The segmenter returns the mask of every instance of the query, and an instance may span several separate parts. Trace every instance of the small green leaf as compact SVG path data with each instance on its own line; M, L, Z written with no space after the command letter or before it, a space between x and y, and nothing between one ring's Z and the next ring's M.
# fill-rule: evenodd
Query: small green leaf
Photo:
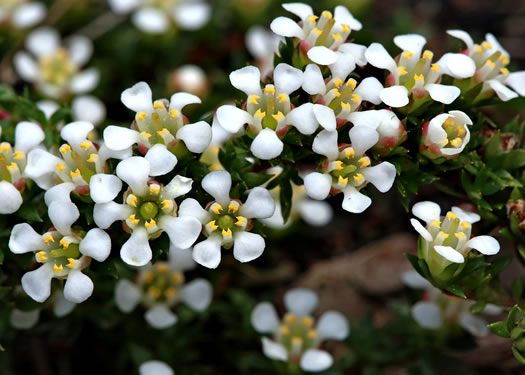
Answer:
M518 350L514 345L512 348L512 351L515 357L521 364L525 365L525 359L521 353Z
M494 334L501 337L508 338L510 337L510 334L507 328L506 322L504 321L497 321L499 322L495 322L488 325L489 330Z
M448 284L450 285L446 285L444 289L453 294L459 297L466 299L466 296L464 292L460 286L456 284Z

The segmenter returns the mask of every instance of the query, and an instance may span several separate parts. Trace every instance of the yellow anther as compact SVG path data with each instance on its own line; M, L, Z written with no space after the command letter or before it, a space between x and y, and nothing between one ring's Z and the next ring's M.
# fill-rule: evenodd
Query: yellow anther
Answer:
M489 42L485 41L482 43L482 47L486 49L492 49L492 46Z
M177 116L176 111L177 110L173 109L169 111L170 114L172 119L175 119Z
M134 195L130 195L129 197L128 195L127 202L128 204L133 207L136 207L137 201L137 197Z
M279 120L282 118L284 118L284 116L282 112L280 111L276 114L272 115L273 118L278 121Z
M149 229L155 226L156 226L156 221L153 219L148 220L150 221L146 221L144 225L145 225L146 229Z
M220 204L216 203L213 208L212 211L213 213L218 214L223 210L223 208Z
M342 109L346 109L350 110L351 109L351 105L350 103L342 102L341 101L341 105Z
M336 87L340 87L343 83L343 81L341 79L337 78L333 80L333 82Z
M69 262L67 266L68 268L73 269L73 268L75 264L75 259L73 258L68 258L68 262Z
M63 271L63 267L62 265L58 266L55 264L53 267L53 271L56 273L62 272Z
M456 138L451 141L450 140L451 145L457 148L458 148L462 145L462 141L460 137Z
M258 99L261 98L257 95L251 95L249 100L251 104L256 104L258 103Z
M7 166L8 171L10 171L14 169L15 168L17 168L17 164L14 162L13 162Z
M350 158L355 156L355 151L352 149L348 149L350 150L346 150L345 155L346 158Z
M229 229L223 229L221 233L222 236L224 237L228 237L232 236L232 232L231 229L227 228Z
M20 160L22 159L24 154L22 153L24 152L19 151L15 151L14 154L14 156L16 160Z
M286 336L290 334L290 330L288 326L284 325L282 325L280 329L282 334Z
M169 200L164 200L160 203L162 204L162 208L163 210L167 210L171 208L171 205Z
M313 32L318 35L318 36L322 34L322 30L318 29L320 28L315 27L312 31Z
M175 270L172 274L172 281L177 284L181 283L183 279L182 274L180 272L176 271Z
M64 167L62 163L63 162L59 162L58 164L57 162L56 169L60 171L64 171L65 168Z
M168 273L169 269L168 265L164 263L160 263L159 265L158 263L157 270L158 272L163 274Z
M80 176L80 174L81 174L79 169L78 168L74 171L70 172L71 179L72 178L74 178Z
M338 170L342 170L343 168L343 162L339 160L338 160L334 162L335 164L335 169Z
M413 78L414 78L415 81L423 81L424 79L424 75L422 74L419 75L415 74Z
M360 162L362 168L366 167L370 165L370 159L367 157L363 157L359 159L359 163Z
M41 262L45 262L47 260L46 253L43 251L39 251L41 252L38 252L39 259Z
M313 326L313 319L311 317L305 316L302 320L303 325L309 328Z
M360 101L361 97L357 94L353 94L352 97L352 102L356 103Z
M139 223L139 219L136 219L136 218L135 214L133 214L129 216L128 219L132 224L137 225Z
M143 121L145 116L148 114L145 112L140 112L137 114L137 118L141 121Z
M435 63L431 65L431 69L436 72L438 72L440 68L438 64L436 63Z
M316 23L316 22L319 17L315 15L311 15L309 18L309 21L312 23Z
M351 78L347 80L346 85L352 87L350 88L355 89L357 85L357 81L355 79Z
M48 233L44 235L43 240L46 243L44 244L49 244L50 242L54 242L54 239L52 235Z
M354 181L358 183L362 181L364 178L364 177L361 173L357 173L357 174L353 176Z
M285 317L285 322L288 324L292 324L296 322L297 318L295 314L288 313Z
M292 340L292 345L302 345L303 341L304 340L300 337L293 337Z
M153 286L152 286L148 288L148 293L151 297L156 298L158 298L160 295L160 290L157 288Z
M65 238L62 238L59 242L60 245L65 248L68 248L70 244Z
M431 60L433 57L433 53L430 51L426 51L423 53L423 57Z
M438 236L440 236L444 238L444 239L448 238L449 235L446 233L442 231L441 230L438 234Z
M509 73L509 69L505 68L501 68L500 70L500 74L501 73L505 75L508 75Z
M259 109L258 109L255 114L255 116L257 116L262 119L266 116L265 112L263 112Z
M494 69L496 66L496 65L493 61L489 59L489 60L486 61L486 64L490 66L490 68Z
M159 131L157 131L157 134L162 137L164 135L167 133L169 133L168 129L166 128L164 128Z
M449 140L447 139L444 140L444 145L447 145L449 142Z
M451 118L446 118L448 119L444 122L444 126L446 126L446 127L455 125L455 123L453 119Z
M62 154L66 154L67 152L71 151L71 149L70 145L66 144L65 144L60 147L60 151Z
M80 147L86 150L88 150L90 148L91 144L89 142L85 141L83 141L80 145Z
M506 65L509 63L509 59L504 55L501 55L499 58L505 66Z
M94 153L90 154L90 155L88 159L88 162L93 163L96 161L96 155L97 154Z
M345 33L349 32L350 30L349 26L346 24L341 24L342 28L342 31Z
M139 134L144 137L147 138L151 137L151 134L145 131L143 131Z
M149 189L150 193L154 194L158 194L160 191L160 186L156 184L153 184L149 186Z
M309 330L307 334L308 339L312 340L313 339L317 336L317 333L315 329L311 329L313 330Z
M268 93L275 94L275 87L272 85L268 85L264 88L266 89L264 91L267 95Z
M460 135L464 135L466 132L462 126L458 125L457 127L456 125L456 132Z
M399 65L398 70L399 75L403 75L407 74L407 72L405 68L406 67L400 66Z
M237 212L239 208L239 206L237 204L229 202L231 203L228 206L228 210L231 212Z
M413 56L413 53L409 51L405 51L403 54L403 57L406 59L408 59Z
M461 227L464 229L466 229L470 227L470 223L466 222L467 221L462 221L461 223Z
M150 283L153 279L154 276L152 272L150 271L149 271L145 273L143 277L145 282L148 283Z
M156 109L163 109L164 107L163 103L161 102L156 102L153 104L153 108Z
M242 227L243 226L246 224L246 219L242 216L237 216L237 222L236 220L235 225Z
M4 144L0 144L0 152L7 152L11 150L11 148L10 144L6 143L2 143Z
M329 18L327 19L332 19L332 14L328 11L323 11L322 13L322 17Z
M176 289L174 288L170 288L166 289L164 293L165 297L170 298L174 296L175 296L176 292Z
M218 225L217 227L216 222L215 220L211 221L206 225L212 230L210 231L214 231L218 229Z
M448 212L446 216L449 220L453 220L457 218L457 215L456 214L452 212Z
M282 93L277 96L277 98L281 101L279 102L284 103L288 101L289 100L287 95Z
M462 238L466 237L465 233L463 232L457 232L456 234L455 232L455 237L459 239Z
M336 34L332 34L332 38L335 40L338 40L342 38L342 35L339 33L334 33Z
M348 181L348 178L344 178L341 176L338 177L338 182L339 184L344 186L347 185Z
M435 228L440 228L440 221L438 220L433 220L432 222L432 226L437 227Z

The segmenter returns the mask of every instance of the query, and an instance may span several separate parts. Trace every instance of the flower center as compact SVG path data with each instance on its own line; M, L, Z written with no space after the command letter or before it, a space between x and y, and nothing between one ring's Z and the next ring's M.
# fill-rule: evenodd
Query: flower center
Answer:
M35 258L38 263L48 263L53 264L53 269L55 277L66 277L71 269L77 269L83 266L81 259L82 255L79 249L79 245L80 239L75 236L63 236L59 233L55 231L45 233L42 237L46 246L45 248L35 252Z
M149 113L145 112L137 112L135 119L135 123L140 133L140 143L146 145L148 148L155 144L163 144L168 146L176 140L176 133L184 124L183 114L178 109L169 109L169 102L163 98L154 102L153 107L153 112Z
M178 302L180 297L180 291L184 283L184 276L181 272L170 270L169 264L165 262L157 262L149 269L140 275L139 280L143 294L146 296L145 303L150 306L156 303L165 303L169 306L172 306Z
M283 93L277 93L274 86L269 84L264 87L262 96L256 95L249 95L247 103L247 110L254 118L258 128L257 130L261 130L263 128L269 128L275 130L281 125L284 125L285 118L291 109L291 103L288 95Z
M21 178L21 174L25 167L26 161L26 156L24 152L20 151L14 151L11 145L6 142L2 142L4 143L0 143L0 181L4 180L14 184Z
M140 214L145 220L149 220L154 218L157 216L159 209L157 204L153 202L144 202L140 207L140 211L139 209Z
M452 117L450 117L443 123L443 127L447 134L447 138L444 143L443 147L458 148L462 146L467 132L465 124L460 124L456 123Z
M466 242L469 240L471 232L471 225L469 222L460 220L457 215L450 211L446 215L442 220L442 222L438 220L434 220L427 225L427 229L433 238L432 245L449 246L461 252L464 250Z
M233 233L240 231L244 231L247 227L249 223L249 219L238 214L241 203L232 199L226 208L216 202L211 204L208 209L211 219L205 226L204 229L205 234L210 235L218 230L222 237L222 246L229 249L233 244Z
M98 173L102 173L104 169L104 162L99 158L98 151L93 143L87 139L81 143L77 149L73 149L69 144L63 144L59 149L62 156L63 162L59 162L55 167L55 174L62 182L72 182L77 186L87 186L92 176Z
M335 49L340 45L346 41L351 31L350 27L345 24L336 25L336 22L331 12L327 11L323 11L320 17L313 15L303 21L303 28L306 36L305 41L311 46L325 46L331 49Z
M328 167L328 171L332 178L332 186L339 190L344 189L349 184L352 186L357 187L363 185L366 181L362 173L362 169L370 166L371 162L370 158L366 156L356 156L356 154L352 147L346 147L340 154L338 160L329 163Z
M426 50L421 57L414 56L413 52L405 51L400 55L396 73L394 73L395 82L389 82L392 84L396 84L405 86L409 92L414 89L422 89L427 84L435 83L439 78L441 74L439 65L432 62L433 56L433 52Z
M70 81L72 77L78 70L78 68L74 62L69 57L67 50L60 48L51 55L42 56L39 61L39 65L41 76L44 80L55 85L61 86Z
M309 349L317 347L319 343L317 332L314 328L314 320L312 317L308 316L299 317L294 314L289 313L284 316L279 329L275 336L276 340L283 345L292 356L299 356L304 352Z

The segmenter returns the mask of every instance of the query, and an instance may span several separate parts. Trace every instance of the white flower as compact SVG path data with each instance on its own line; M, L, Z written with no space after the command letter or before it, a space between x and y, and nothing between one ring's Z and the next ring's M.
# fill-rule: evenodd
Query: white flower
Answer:
M422 129L421 147L420 148L423 154L432 159L440 156L451 157L460 154L468 143L470 139L470 133L467 125L472 125L472 121L464 112L458 111L450 111L447 113L441 114L435 117L424 125Z
M149 244L149 239L158 238L164 231L168 234L170 241L175 247L185 249L193 245L201 230L201 224L196 218L176 216L177 205L174 199L189 192L193 181L189 178L177 175L165 186L150 178L171 172L177 161L176 157L160 145L156 145L149 150L145 157L134 156L120 162L117 166L116 175L97 174L92 177L90 183L91 198L96 202L94 209L94 218L96 225L106 230L113 222L120 220L124 221L125 227L131 234L130 238L125 242L120 251L121 259L129 265L140 266L147 264L152 259L152 251ZM124 204L119 204L113 201L120 192L123 180L129 186L124 195Z
M403 50L397 61L393 59L382 45L378 43L372 43L366 51L365 55L369 63L375 67L388 70L390 74L386 80L388 87L380 91L380 99L390 107L403 107L409 104L411 96L414 101L428 100L427 93L432 100L446 104L452 103L460 94L460 89L454 86L443 85L438 83L442 74L448 74L448 70L442 70L442 66L438 63L432 63L433 53L427 50L421 53L426 40L423 36L416 34L407 34L394 37L394 43ZM461 54L451 54L456 63L464 65L465 75L474 73L474 65L470 63L470 59L466 56Z
M344 196L342 206L344 210L354 213L361 213L371 205L371 199L359 191L366 186L369 181L381 192L386 192L392 187L396 174L395 166L387 161L371 167L371 159L364 153L377 143L379 136L375 129L365 126L354 126L349 133L351 145L339 147L337 131L322 130L315 138L313 144L314 152L326 156L327 160L321 165L321 172L313 172L307 175L304 180L306 192L312 199L321 200L326 198L330 192L334 193L343 192Z
M363 27L360 22L354 18L347 8L341 5L335 7L334 15L328 11L323 11L320 17L314 15L313 10L310 5L303 3L286 3L282 5L284 9L294 14L300 18L300 24L287 17L279 17L273 20L270 26L273 32L280 36L294 38L302 53L315 63L322 65L328 65L334 63L337 58L335 52L347 39L350 34L351 30L359 30Z
M86 233L70 227L80 216L78 209L73 203L65 201L52 201L49 205L48 213L54 229L42 235L37 234L32 227L26 223L18 224L13 227L9 241L9 249L16 254L34 252L36 261L42 265L35 270L28 272L22 277L21 283L24 290L31 298L38 302L44 302L51 294L51 278L65 279L64 296L69 302L80 303L86 300L93 292L93 283L89 277L82 273L82 270L88 266L92 258L100 262L104 261L109 255L111 247L110 235L98 228L91 229Z
M95 96L89 95L80 95L72 99L71 105L72 117L74 121L84 121L92 123L96 126L102 123L102 122L106 117L106 108L103 102ZM36 103L38 108L45 113L47 119L50 119L53 114L60 108L59 104L51 100L43 100ZM62 128L63 123L57 125L58 130Z
M261 186L251 189L244 203L237 199L231 199L229 195L232 183L230 173L221 170L211 172L205 176L202 182L203 189L215 199L208 203L204 210L195 199L189 198L183 201L179 209L179 216L185 218L197 218L203 226L203 233L209 238L193 246L193 257L196 262L208 268L215 268L219 265L221 258L221 246L227 249L233 248L233 256L241 262L248 262L257 258L264 252L265 242L261 235L249 232L253 224L251 219L267 218L273 215L275 208L275 204L269 192Z
M273 63L275 54L278 53L279 44L283 41L283 38L261 26L257 25L250 27L246 33L245 42L246 47L252 56L255 57L257 65L261 71L262 77L266 77L273 69L274 65Z
M104 173L106 160L110 158L125 158L131 156L131 148L116 152L109 150L103 143L98 149L96 144L88 139L88 135L94 128L93 124L85 121L77 121L68 124L61 129L61 136L67 143L63 144L59 149L61 157L57 157L44 149L39 148L32 150L29 154L25 173L28 177L33 179L42 189L47 190L58 184L65 185L61 188L69 189L68 193L73 190L80 195L89 194L89 185L91 177L96 174Z
M494 255L499 252L500 246L497 240L490 236L484 235L471 238L471 225L480 220L479 215L465 211L458 207L453 207L445 216L441 218L441 209L435 202L425 201L414 204L411 212L417 217L425 222L426 228L417 219L411 219L411 224L420 235L418 254L420 258L425 260L431 273L439 282L440 278L449 278L453 275L441 275L447 266L453 263L464 263L471 250L474 249L485 255ZM461 265L454 274L458 274L462 269Z
M173 72L171 84L175 91L181 91L190 93L199 96L203 96L207 95L209 89L210 83L205 71L197 65L188 64L179 67Z
M204 26L208 21L210 17L210 7L204 0L169 0L165 1L143 0L108 0L113 11L120 14L134 11L132 19L135 26L144 32L151 34L158 34L166 32L170 27L170 18L174 21L177 26L185 30L197 30Z
M464 65L458 63L453 57L456 54L445 54L440 61L446 67L449 75L459 79L463 79L472 77L470 86L466 87L465 91L479 83L483 83L481 91L478 95L478 98L483 98L495 92L501 100L506 101L518 97L518 94L525 97L525 71L510 73L506 67L510 61L510 55L501 45L494 36L493 34L486 34L485 39L481 44L475 44L472 38L467 32L460 30L447 30L448 34L463 41L467 48L462 53L471 58L470 64L475 66L475 74L464 76ZM506 86L510 86L513 90L510 89Z
M17 211L23 203L23 199L20 191L25 188L25 179L26 175L25 171L27 163L27 153L39 145L44 140L45 136L43 131L40 126L34 123L25 121L17 124L15 130L15 144L13 149L11 144L7 142L0 142L0 160L3 160L0 164L0 204L0 215L13 213ZM0 126L0 135L1 137L2 131Z
M63 48L57 31L48 27L43 27L32 32L26 39L26 47L31 54L24 52L18 52L14 58L14 65L21 78L32 83L45 95L52 98L63 98L73 94L81 94L90 91L99 83L99 71L91 67L81 72L80 68L90 59L92 52L92 43L89 39L82 36L72 36L66 42L67 48Z
M137 279L134 283L124 279L120 280L116 285L115 294L116 303L120 310L126 313L131 312L140 303L146 307L145 320L153 327L157 329L163 329L171 326L176 323L177 317L171 310L181 301L194 310L203 311L209 306L212 296L212 286L206 279L196 279L186 284L183 272L194 268L195 264L192 258L191 249L182 250L170 245L169 262L159 261L141 268Z
M39 2L30 2L22 0L4 0L0 6L0 23L11 23L15 28L22 29L29 28L36 25L44 19L47 12L45 6Z
M324 371L333 365L333 357L326 351L319 349L324 340L343 340L349 335L350 329L346 318L340 313L336 311L328 311L322 314L316 325L312 314L318 303L317 295L309 289L297 288L287 292L284 297L284 301L287 312L281 321L273 305L267 302L259 303L254 309L251 316L252 325L256 331L260 333L273 335L272 339L262 338L263 351L266 356L275 360L297 363L305 371L313 372Z
M174 375L173 370L165 363L161 361L155 360L151 360L141 364L139 368L139 375Z
M153 102L151 89L146 82L140 82L122 92L121 100L126 107L136 112L134 125L137 130L111 125L104 130L104 140L108 148L117 151L126 149L137 143L139 147L139 151L144 154L154 145L159 145L174 152L181 140L188 150L195 153L202 153L210 143L212 134L210 125L204 121L188 124L181 111L187 104L201 103L200 99L194 95L182 92L173 94L169 102L165 99L160 99Z

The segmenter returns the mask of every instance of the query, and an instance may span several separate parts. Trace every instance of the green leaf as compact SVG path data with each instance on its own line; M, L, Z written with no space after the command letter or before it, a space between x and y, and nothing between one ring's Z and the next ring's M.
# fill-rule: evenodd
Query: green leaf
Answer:
M525 365L525 359L521 353L518 350L515 346L512 346L512 351L515 357L521 364Z
M476 314L482 312L486 306L486 303L484 302L477 302L470 307L470 311L474 314Z
M292 195L293 193L291 184L288 179L283 179L280 185L280 202L283 220L286 223L289 217L291 211L292 203Z
M502 165L502 168L507 170L510 171L521 168L525 166L525 151L524 149L520 149L518 150L513 150L505 154Z
M510 337L510 334L507 328L507 325L505 321L497 321L499 322L495 322L488 325L489 330L494 334L501 337L508 338Z
M519 303L522 297L523 293L523 285L520 278L519 277L515 277L512 282L512 295L515 301Z
M251 188L263 185L266 182L271 178L273 177L272 175L264 173L247 172L240 175L248 187L249 188Z
M450 285L446 285L444 289L453 294L457 296L465 299L467 298L464 292L460 286L456 284L448 284Z
M485 150L484 156L485 160L489 160L492 157L501 152L500 147L500 132L498 129L490 139L487 144Z
M56 125L62 121L64 121L65 118L70 115L71 111L67 108L60 108L54 113L53 114L49 120L49 123L53 125Z
M0 102L12 102L16 101L16 95L12 88L9 86L4 84L0 84Z
M508 332L510 332L522 318L523 314L521 308L517 305L515 305L511 310L509 313L506 323L506 327Z
M43 221L37 209L37 205L29 201L25 201L20 208L16 213L17 216L23 219L29 223L39 222Z

